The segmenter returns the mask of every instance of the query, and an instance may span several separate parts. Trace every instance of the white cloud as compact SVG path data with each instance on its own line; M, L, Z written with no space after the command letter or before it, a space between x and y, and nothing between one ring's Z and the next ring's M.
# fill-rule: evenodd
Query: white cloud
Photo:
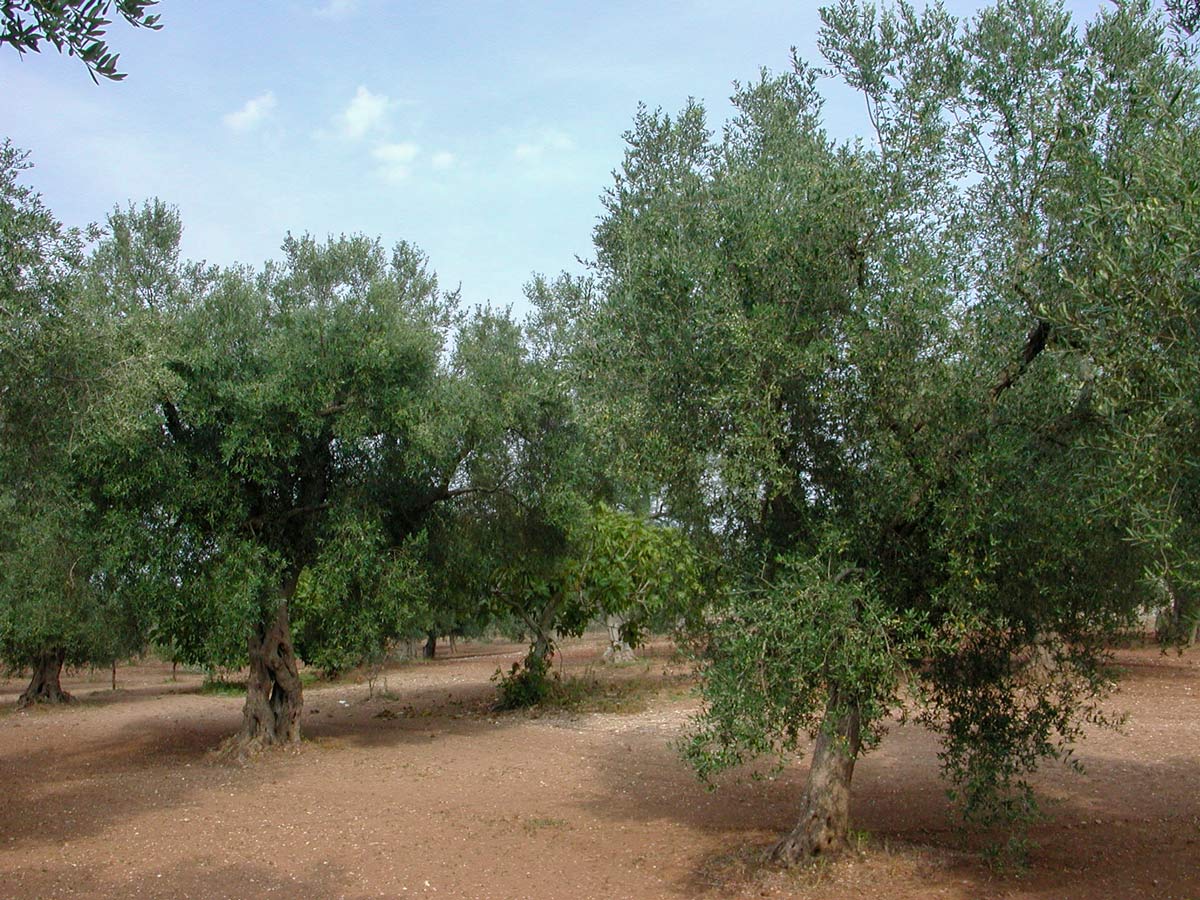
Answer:
M378 169L380 175L386 180L392 183L398 183L405 180L411 174L411 165L419 154L420 150L417 144L411 143L394 143L379 145L373 149L372 155L380 165Z
M440 151L433 154L431 158L431 164L434 169L441 170L446 170L454 166L456 158L452 153L445 151Z
M222 120L226 126L232 130L242 132L250 131L264 121L276 107L276 99L272 91L268 91L247 101L241 108L224 116Z
M327 0L327 2L315 8L312 13L319 18L332 19L340 19L345 18L357 11L358 0Z
M538 163L551 153L571 151L575 146L574 142L569 135L556 129L543 129L538 135L531 140L519 143L514 150L514 157L519 161L533 163Z
M372 93L365 86L361 85L357 89L356 94L338 118L342 134L347 138L356 140L364 137L369 133L380 128L385 122L389 110L394 103L385 95Z

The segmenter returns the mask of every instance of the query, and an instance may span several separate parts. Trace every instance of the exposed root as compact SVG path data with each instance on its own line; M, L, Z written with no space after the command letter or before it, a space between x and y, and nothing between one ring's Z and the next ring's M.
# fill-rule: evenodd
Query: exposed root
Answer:
M33 693L28 689L19 696L15 706L19 711L37 705L67 704L76 702L76 697L58 687L56 691L39 691Z
M269 743L260 739L246 740L241 733L229 736L208 754L209 761L218 764L244 766L253 762L266 752L277 752L299 753L301 746L299 741L284 743Z
M61 687L60 679L66 652L59 650L44 653L34 666L30 683L26 689L19 697L16 704L17 709L25 709L36 704L61 704L73 702L74 698Z
M813 814L800 823L795 829L774 845L769 855L773 862L789 867L837 857L849 850L849 843L843 830L839 830L832 817L826 817L822 822L821 817Z

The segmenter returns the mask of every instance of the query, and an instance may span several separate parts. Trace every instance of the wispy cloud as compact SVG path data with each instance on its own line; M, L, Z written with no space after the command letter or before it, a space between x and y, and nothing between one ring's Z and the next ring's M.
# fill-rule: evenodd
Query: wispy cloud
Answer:
M319 18L330 19L343 19L357 11L358 0L326 0L328 1L313 9L313 14Z
M446 170L452 168L456 162L456 158L453 153L445 151L434 152L431 158L431 164L434 169L439 170Z
M357 89L356 93L342 113L337 117L342 135L353 140L361 139L384 125L389 111L394 104L386 95L373 93L361 84Z
M566 152L574 149L575 143L569 135L557 129L548 128L542 130L532 139L517 144L513 153L515 159L522 162L533 163L541 162L545 157L553 153Z
M408 178L411 173L411 166L421 151L417 144L405 142L379 145L372 150L372 155L379 164L378 171L383 178L393 184L401 182Z
M242 132L250 131L262 123L273 112L277 104L276 99L272 91L268 91L249 100L239 109L223 116L222 120L225 126L235 131Z

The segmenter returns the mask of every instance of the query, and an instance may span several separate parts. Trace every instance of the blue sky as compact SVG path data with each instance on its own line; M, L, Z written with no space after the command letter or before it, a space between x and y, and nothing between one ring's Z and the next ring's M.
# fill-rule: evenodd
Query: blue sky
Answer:
M75 226L102 219L113 206L157 196L181 209L186 256L216 263L260 263L273 256L287 231L324 235L363 232L390 244L403 238L423 248L446 288L462 284L464 301L521 305L521 288L533 272L579 271L575 258L591 256L591 233L638 102L675 111L691 96L705 100L714 124L726 117L732 81L754 79L760 68L786 69L791 45L816 60L817 5L800 2L511 2L424 3L390 0L161 0L162 31L146 32L115 25L108 36L128 80L94 85L79 62L48 51L23 58L0 46L0 115L5 135L32 154L31 182L61 219ZM826 118L834 135L851 136L862 124L856 98L830 85ZM1067 5L1083 21L1100 8L1102 0L1078 0ZM954 13L968 16L980 3L958 0L947 4Z

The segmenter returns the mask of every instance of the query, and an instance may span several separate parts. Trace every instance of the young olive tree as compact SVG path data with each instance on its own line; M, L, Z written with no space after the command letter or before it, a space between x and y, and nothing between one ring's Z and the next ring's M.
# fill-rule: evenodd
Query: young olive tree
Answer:
M571 374L565 369L559 327L570 324L551 315L549 297L570 286L564 281L552 289L539 278L529 288L533 300L545 310L522 326L506 315L482 309L461 328L450 366L452 398L444 404L448 414L439 423L449 431L445 446L458 448L452 461L456 477L443 482L456 502L443 504L428 518L429 576L435 587L431 604L435 617L450 613L459 621L504 620L514 622L531 640L530 654L500 683L503 705L534 704L544 697L555 637L579 634L592 620L607 613L627 615L630 638L657 612L663 619L669 599L683 603L692 585L685 577L692 559L671 528L649 526L639 518L603 505L614 493L580 412Z
M494 436L487 451L472 461L476 476L500 487L468 498L456 509L458 538L472 554L494 616L518 621L531 640L530 653L500 686L504 705L536 703L544 695L555 633L580 633L588 622L571 589L575 564L575 536L588 517L589 501L597 488L597 471L588 456L586 435L576 418L567 387L557 371L533 354L521 326L508 318L481 319L460 361L478 373L494 373L488 378L474 377L476 383L494 382L498 374L521 389L502 393L510 399L490 433Z
M532 640L529 654L500 681L502 707L532 706L544 699L550 685L548 674L555 636L579 636L595 620L615 621L617 646L636 647L650 628L669 629L692 612L701 593L699 561L682 532L670 526L649 522L644 517L600 503L574 511L553 556L542 547L499 566L492 589L498 607L523 623Z
M943 762L969 812L1018 819L1033 809L1025 774L1045 758L1067 756L1083 722L1102 719L1104 641L1137 610L1146 555L1124 539L1136 523L1128 507L1096 502L1108 486L1127 482L1104 445L1114 420L1095 400L1110 370L1082 335L1102 323L1079 308L1079 277L1103 257L1084 241L1083 200L1102 183L1078 159L1105 159L1110 177L1131 178L1134 164L1105 150L1096 123L1120 133L1131 95L1104 61L1117 46L1125 63L1167 64L1165 26L1144 3L1102 14L1081 37L1055 2L1005 0L963 24L936 6L919 13L906 2L886 11L846 0L824 10L820 45L833 73L862 94L872 131L861 140L837 145L823 131L817 72L797 59L792 73L737 87L735 117L716 140L695 102L676 117L641 110L596 235L601 296L586 305L576 348L593 388L608 396L611 429L637 468L660 479L665 513L723 552L729 590L712 599L698 644L706 704L688 753L704 776L764 752L788 753L816 737L798 823L775 850L785 863L841 851L847 843L851 779L856 759L883 738L889 713L907 703L944 738ZM1160 81L1136 86L1147 108L1193 99L1190 86L1173 96ZM1146 111L1126 139L1145 134L1159 114Z

